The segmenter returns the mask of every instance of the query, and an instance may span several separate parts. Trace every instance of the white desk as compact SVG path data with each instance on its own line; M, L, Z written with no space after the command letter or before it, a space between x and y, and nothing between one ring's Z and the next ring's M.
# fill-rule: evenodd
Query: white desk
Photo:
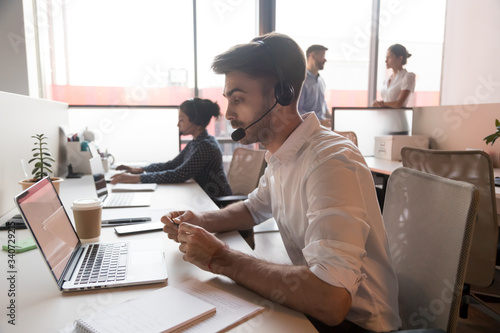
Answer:
M59 291L39 251L35 249L15 256L17 276L16 287L16 326L8 325L7 308L10 298L7 294L9 287L7 279L7 252L0 250L0 309L0 332L56 332L70 324L76 319L101 310L109 306L140 296L145 292L153 290L169 285L175 286L191 278L196 278L222 288L238 296L266 307L265 311L234 328L229 332L317 332L303 314L267 300L244 288L237 285L229 279L206 272L183 260L182 255L178 250L178 244L170 240L161 232L156 232L130 236L120 237L120 239L145 238L159 237L163 239L167 258L167 266L169 277L167 283L150 285L65 293ZM112 218L128 216L143 216L150 210L153 221L171 208L205 210L218 209L195 182L171 185L160 185L154 194L152 206L147 209L141 208L107 209L103 211L103 218ZM81 179L64 180L61 191L63 203L72 219L71 210L67 210L74 199L90 196L95 198L95 192L90 176L85 176ZM250 254L254 253L236 231L218 235L231 247ZM118 239L112 228L102 228L101 240L106 241ZM17 230L16 239L21 239L31 236L27 230ZM7 231L0 231L0 244L7 244ZM17 211L13 211L0 218L1 224Z
M402 161L395 161L382 159L371 156L366 156L365 160L368 166L372 172L380 174L388 177L394 170L402 166ZM496 186L495 187L497 211L499 215L499 227L500 225L500 187ZM494 168L494 177L500 177L500 168Z

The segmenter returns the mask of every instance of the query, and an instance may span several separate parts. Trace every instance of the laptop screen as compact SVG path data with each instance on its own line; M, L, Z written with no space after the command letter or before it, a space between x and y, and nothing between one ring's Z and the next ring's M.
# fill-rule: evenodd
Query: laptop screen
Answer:
M100 156L95 156L97 157L92 157L89 161L93 177L98 198L103 202L108 193L105 178L105 174L104 170Z
M45 178L34 185L27 190L16 197L19 208L34 237L54 276L59 280L73 251L78 244L79 240L70 220L58 196L56 191L48 178Z

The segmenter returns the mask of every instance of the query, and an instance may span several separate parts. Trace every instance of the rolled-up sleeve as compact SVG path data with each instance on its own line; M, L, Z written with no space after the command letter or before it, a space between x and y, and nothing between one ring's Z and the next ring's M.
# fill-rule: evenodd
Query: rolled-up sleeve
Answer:
M261 178L259 182L259 186L252 192L248 195L248 199L245 200L244 203L251 214L254 221L256 225L267 220L273 216L272 212L271 197L269 190L269 182L267 178L268 174L267 168L265 172Z
M320 163L320 167L314 169L307 178L305 191L308 204L307 214L308 224L304 240L305 247L301 250L311 271L320 279L332 285L347 289L352 295L356 294L359 284L366 276L361 270L363 259L366 255L365 245L370 229L367 219L361 184L357 174L356 169L363 166L354 162L348 162L332 159Z

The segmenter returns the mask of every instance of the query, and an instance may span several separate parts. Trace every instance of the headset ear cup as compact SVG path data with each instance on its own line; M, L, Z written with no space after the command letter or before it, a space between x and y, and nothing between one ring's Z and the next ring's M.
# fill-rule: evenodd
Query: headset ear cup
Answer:
M277 83L275 87L275 97L278 103L283 106L287 106L290 105L294 97L294 91L293 86L292 86L287 82L285 81L281 83Z

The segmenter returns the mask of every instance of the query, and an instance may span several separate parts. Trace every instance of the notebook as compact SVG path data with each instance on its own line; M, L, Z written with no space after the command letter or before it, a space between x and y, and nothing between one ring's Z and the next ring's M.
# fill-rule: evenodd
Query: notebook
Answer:
M139 207L150 206L152 194L151 192L110 192L108 191L103 168L100 157L93 157L89 160L92 173L98 198L103 202L103 208L110 208Z
M60 290L67 291L114 287L162 282L167 279L166 259L162 239L149 239L103 243L94 243L82 244L50 179L44 178L15 197L15 201L18 208L53 276ZM94 266L89 270L85 267Z
M92 315L79 319L75 321L75 332L129 333L170 332L194 321L198 319L201 320L212 315L216 312L216 307L208 302L170 286L167 286L134 299L129 300L123 303L109 307Z

